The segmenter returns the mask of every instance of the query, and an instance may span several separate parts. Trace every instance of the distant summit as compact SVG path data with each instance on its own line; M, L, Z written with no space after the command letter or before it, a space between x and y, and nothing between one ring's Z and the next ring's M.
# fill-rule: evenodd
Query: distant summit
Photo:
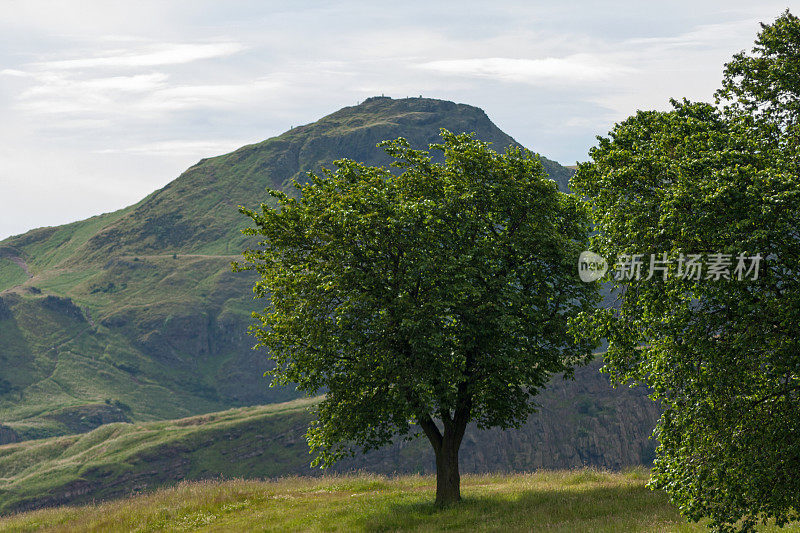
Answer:
M81 431L106 421L174 418L237 406L286 400L298 395L292 389L268 388L263 374L267 366L264 353L250 350L254 341L246 333L252 311L264 305L251 299L253 278L231 274L229 265L250 242L239 230L248 223L238 212L237 205L253 207L268 199L265 187L289 190L288 183L343 157L375 165L387 165L391 159L375 145L382 140L403 137L420 149L438 140L441 127L457 133L472 132L499 151L517 142L494 125L481 108L436 99L372 97L357 105L341 109L311 124L295 127L279 136L198 162L169 184L129 208L63 226L38 229L0 242L0 415L8 433L23 439ZM542 159L551 177L564 187L571 172L556 163Z
M479 139L490 142L495 150L501 151L517 142L494 125L483 110L472 106L428 98L393 99L388 97L372 97L358 105L343 108L313 123L296 127L280 135L256 144L245 146L225 155L202 160L162 189L155 192L118 220L105 227L88 241L85 254L142 253L158 250L187 253L200 253L210 250L223 250L227 253L238 253L244 241L238 231L243 221L236 209L237 205L253 206L266 199L264 189L268 187L295 192L288 186L293 178L303 182L309 170L318 171L336 159L347 158L373 165L388 165L392 159L376 144L383 140L404 137L415 147L426 148L431 143L440 142L439 129L445 128L453 132L474 132ZM553 161L542 158L542 162L552 178L564 191L571 172Z

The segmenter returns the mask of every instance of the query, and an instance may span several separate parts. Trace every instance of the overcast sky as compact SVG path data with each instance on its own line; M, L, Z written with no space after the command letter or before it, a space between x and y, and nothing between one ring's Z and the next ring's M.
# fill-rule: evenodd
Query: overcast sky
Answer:
M767 1L611 2L348 2L62 1L0 0L0 239L40 226L60 224L128 206L170 181L198 160L268 138L374 95L434 97L479 106L503 130L534 151L567 165L586 158L595 138L638 109L667 109L669 97L709 101L720 81L723 64L736 52L751 47L761 21L770 22L792 3Z

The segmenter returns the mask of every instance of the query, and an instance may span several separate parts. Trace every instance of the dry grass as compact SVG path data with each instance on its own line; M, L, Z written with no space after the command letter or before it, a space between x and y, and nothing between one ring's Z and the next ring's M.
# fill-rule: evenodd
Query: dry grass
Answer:
M406 476L394 478L373 475L335 476L320 478L286 478L275 481L251 481L239 480L184 483L175 487L125 499L80 507L65 507L24 513L0 519L0 531L106 532L133 531L531 531L562 532L585 531L704 531L703 526L685 523L663 494L646 489L647 472L640 470L614 474L595 469L508 475L468 475L462 481L463 503L440 511L431 504L435 483L431 476Z

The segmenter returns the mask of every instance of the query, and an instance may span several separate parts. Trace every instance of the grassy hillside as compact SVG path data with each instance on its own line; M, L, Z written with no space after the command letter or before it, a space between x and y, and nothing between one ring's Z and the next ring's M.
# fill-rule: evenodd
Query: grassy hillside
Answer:
M190 480L223 477L272 477L290 475L320 475L323 471L309 467L311 458L304 435L311 417L308 408L314 405L314 400L304 399L281 404L242 408L175 420L140 423L112 423L83 434L14 443L0 446L0 512L112 498ZM612 401L603 377L597 373L597 364L579 370L576 382L557 379L540 398L541 410L518 430L500 431L469 428L462 444L461 465L463 472L522 471L545 468L567 468L593 464L618 469L650 462L655 444L646 437L658 414L654 404L642 396L637 402L632 390ZM385 474L434 472L433 455L425 438L409 442L399 441L386 448L339 462L333 472L361 470Z
M251 351L253 341L246 334L251 312L261 305L251 299L251 273L231 274L229 264L248 243L239 230L247 223L237 211L238 204L254 207L266 199L265 187L285 188L291 178L302 178L305 172L345 156L374 164L388 163L388 157L374 145L383 139L403 136L420 148L438 139L439 128L470 132L502 149L515 141L497 128L479 108L439 100L374 98L263 142L196 163L171 183L129 208L58 227L41 228L0 242L0 423L11 429L0 442L73 433L113 421L140 421L179 417L237 406L283 401L296 396L291 389L269 389L262 376L267 367L265 354ZM553 162L544 161L553 178L564 187L570 171Z
M687 524L669 503L663 493L650 491L645 486L647 475L642 469L619 474L590 470L508 475L469 475L462 478L463 504L444 510L437 510L432 506L436 481L431 476L410 476L395 478L367 475L320 478L292 478L269 482L239 481L187 483L151 494L83 507L67 507L27 513L0 519L0 531L98 532L135 531L496 531L591 532L705 532L703 524ZM780 529L765 526L761 531L800 531L799 526Z
M140 424L112 423L86 433L0 446L0 512L121 496L133 491L173 484L184 479L199 479L217 476L275 476L310 471L307 450L303 450L302 434L309 420L306 408L311 400L297 400L287 404L240 409L185 419Z

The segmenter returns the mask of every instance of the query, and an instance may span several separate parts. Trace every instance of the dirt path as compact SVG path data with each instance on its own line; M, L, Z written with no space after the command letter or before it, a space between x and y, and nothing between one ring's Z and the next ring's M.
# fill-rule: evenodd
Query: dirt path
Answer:
M242 258L242 254L236 255L218 255L196 254L174 254L178 258L198 258L221 259L238 259ZM151 255L127 255L119 256L120 259L127 259L138 258L142 259L155 258L169 258L173 257L173 254L149 254Z
M27 263L20 257L9 250L5 249L0 251L0 257L8 259L23 269L23 270L30 279L34 276L30 272Z

